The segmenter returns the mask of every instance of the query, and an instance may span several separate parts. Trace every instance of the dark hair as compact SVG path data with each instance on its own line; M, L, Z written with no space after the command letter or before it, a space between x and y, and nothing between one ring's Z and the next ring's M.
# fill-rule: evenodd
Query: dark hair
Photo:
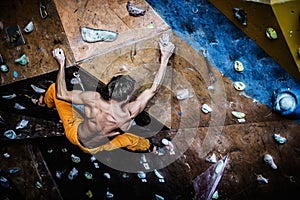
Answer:
M127 99L127 97L131 95L134 89L135 80L131 77L128 75L119 75L114 77L113 77L107 85L109 98L118 101L123 101Z

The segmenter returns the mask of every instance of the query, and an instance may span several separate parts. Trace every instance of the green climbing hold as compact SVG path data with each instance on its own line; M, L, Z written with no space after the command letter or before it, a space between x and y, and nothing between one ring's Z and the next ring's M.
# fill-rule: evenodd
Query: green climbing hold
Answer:
M266 34L268 38L274 40L278 38L276 37L278 37L276 32L274 28L270 27L268 27L266 31Z

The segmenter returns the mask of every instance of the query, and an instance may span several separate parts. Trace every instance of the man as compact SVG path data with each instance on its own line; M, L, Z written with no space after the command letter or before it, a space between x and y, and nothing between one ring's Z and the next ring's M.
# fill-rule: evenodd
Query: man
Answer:
M65 56L63 50L58 48L53 51L53 56L57 61L59 65L59 69L56 82L51 85L46 92L42 102L49 108L57 107L56 108L64 126L66 136L73 144L77 145L85 152L93 154L103 150L108 151L118 148L125 148L132 151L146 151L158 154L162 153L159 148L154 145L147 139L127 132L130 128L135 117L143 111L149 101L158 91L164 79L168 61L173 53L175 48L174 44L170 42L170 35L164 34L160 39L159 45L161 52L161 63L151 88L145 90L133 101L129 102L130 97L134 89L134 81L129 75L113 77L108 86L109 100L104 100L98 92L93 91L67 90L65 79ZM72 106L72 104L84 105L84 116L81 116ZM42 103L39 100L38 104Z

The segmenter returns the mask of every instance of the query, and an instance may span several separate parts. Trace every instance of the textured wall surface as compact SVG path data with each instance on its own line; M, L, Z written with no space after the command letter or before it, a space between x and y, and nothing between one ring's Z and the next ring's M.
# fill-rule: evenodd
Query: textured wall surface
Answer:
M283 87L290 87L300 90L300 84L268 55L252 40L240 30L218 10L206 0L198 0L175 1L167 0L163 1L157 0L146 0L181 38L187 42L200 53L207 51L206 55L209 61L223 74L233 81L243 81L246 85L245 92L255 99L266 105L271 106L271 96L274 90ZM235 60L239 60L244 64L245 70L241 73L235 72L233 66Z

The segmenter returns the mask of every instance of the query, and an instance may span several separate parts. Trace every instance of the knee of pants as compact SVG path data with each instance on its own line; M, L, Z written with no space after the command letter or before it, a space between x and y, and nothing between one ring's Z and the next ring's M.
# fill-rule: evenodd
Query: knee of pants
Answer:
M111 143L117 147L121 148L122 147L127 147L128 145L132 145L132 141L130 139L127 135L120 135L116 136L113 140L112 138Z

